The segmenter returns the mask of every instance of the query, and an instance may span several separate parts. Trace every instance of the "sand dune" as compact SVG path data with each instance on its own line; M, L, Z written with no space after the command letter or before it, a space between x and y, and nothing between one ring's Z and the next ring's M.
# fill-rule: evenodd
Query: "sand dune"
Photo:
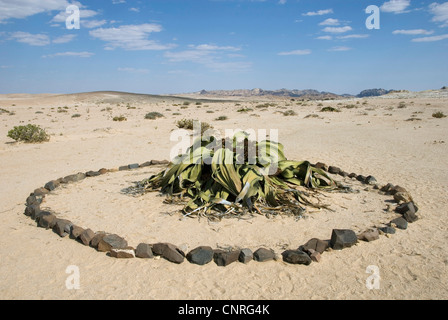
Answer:
M203 100L197 105L193 97L152 96L113 92L97 92L81 94L0 95L0 131L1 190L0 195L0 258L0 299L448 299L448 250L445 244L448 239L446 209L448 205L448 173L447 166L448 118L436 119L431 115L438 110L448 115L448 97L443 93L435 95L419 94L362 99L307 102L299 104L289 99L275 99L268 108L257 108L261 101L245 99L236 102ZM51 180L71 174L157 159L168 159L175 142L170 141L170 134L181 118L195 118L211 123L217 129L278 129L287 158L336 165L349 172L375 176L378 182L399 184L409 191L420 208L418 221L409 225L408 229L370 243L362 242L347 250L324 252L321 262L305 266L290 265L281 261L234 263L224 268L211 263L202 267L187 263L176 265L163 260L115 259L36 226L32 220L23 215L25 199L33 190ZM102 230L123 235L134 248L140 242L170 242L191 249L201 244L216 247L241 246L256 249L261 246L271 247L278 253L285 249L294 249L313 237L329 239L333 228L350 228L358 232L396 216L386 210L388 198L348 178L336 178L360 190L358 194L329 194L324 197L334 211L309 212L306 219L253 217L247 220L225 219L219 223L185 218L155 193L134 198L122 192L124 188L159 171L161 167L149 167L130 171L110 173L61 188L46 197L44 205L58 212L59 216L96 231ZM16 143L6 135L13 127L28 123L38 124L51 134L51 141L41 144ZM68 290L64 284L67 278L66 267L77 265L80 271L80 290ZM378 266L381 278L379 290L368 290L366 268L371 265ZM144 120L145 113L159 111L165 116L156 120ZM318 112L325 105L342 110L334 113ZM296 116L283 116L285 110L295 110ZM123 115L128 121L116 122L111 119ZM217 117L226 115L229 120L215 121ZM245 113L238 112L243 106L252 110Z

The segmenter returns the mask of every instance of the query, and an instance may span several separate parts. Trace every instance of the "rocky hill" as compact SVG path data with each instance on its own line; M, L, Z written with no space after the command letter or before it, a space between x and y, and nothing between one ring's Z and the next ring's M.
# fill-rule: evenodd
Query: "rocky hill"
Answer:
M232 97L265 97L269 96L280 97L289 97L294 98L322 100L327 99L335 99L348 96L343 94L343 96L328 92L322 92L315 90L310 89L304 90L296 90L298 89L290 90L286 89L272 90L265 90L258 88L253 89L226 90L219 90L209 91L203 90L195 94L203 96L209 96Z

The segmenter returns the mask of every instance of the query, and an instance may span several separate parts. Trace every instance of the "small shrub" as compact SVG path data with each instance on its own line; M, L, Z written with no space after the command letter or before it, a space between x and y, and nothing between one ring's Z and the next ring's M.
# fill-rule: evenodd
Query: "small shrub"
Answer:
M343 106L343 108L350 109L359 108L357 106L353 104L351 104Z
M333 107L325 107L321 109L320 112L339 112L341 111Z
M315 114L310 114L304 117L305 119L310 118L319 118L319 115Z
M195 105L200 106L198 105L202 105L202 102L196 102Z
M282 113L284 114L282 115L287 116L294 116L298 114L296 112L292 110L289 110Z
M160 118L164 117L163 114L162 114L158 112L150 112L145 115L145 119L154 120L158 118Z
M185 106L189 106L190 104L190 102L186 101L184 101L183 104Z
M127 118L126 117L121 115L122 116L116 116L113 118L113 122L114 121L118 122L127 121Z
M406 103L402 101L402 102L399 103L398 108L402 109L400 108L406 108Z
M437 118L445 118L446 116L444 113L439 111L440 112L436 112L432 114L432 117Z
M27 143L37 143L49 141L50 137L45 130L38 126L33 124L29 124L25 126L16 126L11 130L9 131L7 136L17 141L23 141Z
M323 105L324 104L321 103L317 104L317 106L322 107Z
M70 117L74 118L78 118L81 117L81 114L80 114L76 113L78 114L74 114Z
M196 123L196 127L199 120L187 119L183 119L178 121L177 122L177 127L182 129L193 130ZM214 127L209 124L205 122L200 122L201 126L201 133L203 133L209 129L211 129Z
M242 113L246 113L252 111L254 110L251 108L244 107L239 109L236 111Z
M228 117L226 116L219 116L219 117L214 120L217 121L223 121L228 120Z

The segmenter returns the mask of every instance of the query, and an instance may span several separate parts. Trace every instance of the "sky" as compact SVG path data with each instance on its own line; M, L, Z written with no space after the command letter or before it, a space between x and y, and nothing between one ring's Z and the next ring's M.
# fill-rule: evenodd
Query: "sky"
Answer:
M0 0L0 93L72 93L109 90L154 94L184 93L205 90L228 90L261 88L266 90L287 89L312 89L340 94L357 94L364 89L377 88L417 91L440 88L448 84L448 2L405 0L156 0L141 1L121 0ZM379 11L365 11L369 6L375 6Z

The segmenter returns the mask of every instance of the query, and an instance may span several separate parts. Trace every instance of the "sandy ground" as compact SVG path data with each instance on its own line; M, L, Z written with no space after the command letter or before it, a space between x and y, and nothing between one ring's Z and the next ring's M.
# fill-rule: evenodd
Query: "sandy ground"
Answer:
M186 99L141 96L108 92L73 95L0 95L0 173L2 182L0 188L0 299L239 299L448 299L448 231L446 209L448 205L448 118L438 119L431 117L437 111L448 113L448 96L433 94L379 98L298 103L289 99L275 99L269 108L255 108L264 101L212 102L183 104ZM243 264L236 263L224 268L211 263L203 267L186 263L176 265L163 260L118 260L36 226L32 220L23 215L25 198L35 189L54 179L76 173L157 159L168 159L175 142L170 141L170 134L181 118L195 118L211 123L217 129L277 129L288 159L318 161L338 166L349 172L374 176L382 185L389 182L406 187L420 208L418 221L410 225L408 229L370 243L362 242L347 250L324 252L321 262L305 266L289 265L281 261ZM302 219L255 216L246 220L226 219L218 223L184 218L155 193L135 198L122 191L133 183L159 171L161 167L149 167L131 171L110 173L61 188L46 198L43 205L55 210L59 216L96 231L102 230L122 235L134 247L141 242L169 242L191 249L199 245L248 247L254 250L265 245L279 253L286 249L294 249L314 237L330 239L332 229L350 228L358 232L394 218L395 214L384 210L391 199L348 179L336 178L360 191L356 194L327 194L322 197L334 211L311 212ZM6 135L13 127L28 123L39 124L51 134L50 142L39 144L16 143ZM76 265L80 272L80 290L70 290L66 288L67 268ZM380 289L370 290L366 286L367 268L372 265L380 268ZM145 113L159 111L166 117L155 120L144 120ZM334 113L318 112L324 106L338 107L342 112ZM122 115L128 120L114 123L112 117ZM298 115L284 116L281 112L293 109ZM254 109L246 113L236 112L243 107ZM224 121L213 120L224 115L229 118Z

